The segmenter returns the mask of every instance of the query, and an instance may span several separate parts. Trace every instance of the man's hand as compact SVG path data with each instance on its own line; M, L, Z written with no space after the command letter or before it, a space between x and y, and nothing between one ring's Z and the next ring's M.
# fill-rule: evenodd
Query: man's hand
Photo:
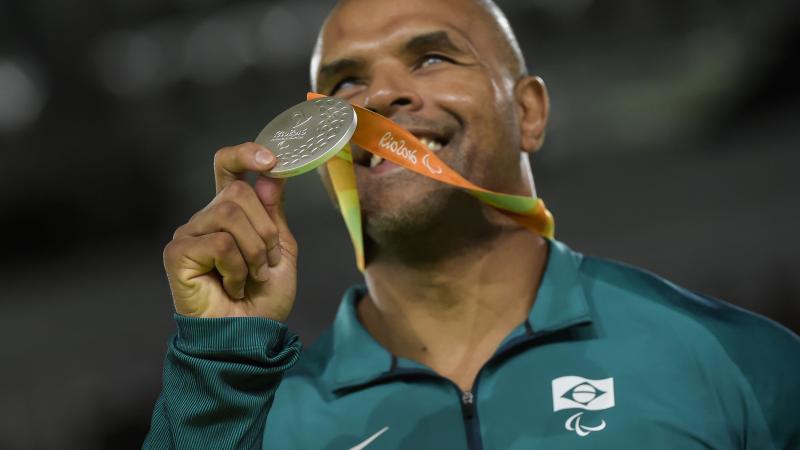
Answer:
M253 187L243 179L247 171L263 173L274 167L276 160L270 151L255 143L245 143L237 146L223 148L216 152L214 162L216 185L216 197L204 208L191 217L188 223L178 228L164 250L164 262L176 310L180 314L196 317L264 317L284 322L292 309L296 292L296 269L297 245L287 226L282 206L283 180L259 176Z

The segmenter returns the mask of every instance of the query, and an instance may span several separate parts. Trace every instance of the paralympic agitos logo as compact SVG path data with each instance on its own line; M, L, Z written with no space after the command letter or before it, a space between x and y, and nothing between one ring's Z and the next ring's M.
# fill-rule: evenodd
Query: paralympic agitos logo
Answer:
M565 423L565 429L575 432L578 436L583 437L587 436L592 432L600 431L606 428L606 421L601 419L599 423L582 423L581 419L585 411L598 411L608 409L615 406L613 377L605 379L593 380L577 376L564 376L552 380L553 412L568 409L578 409L582 410L570 416Z

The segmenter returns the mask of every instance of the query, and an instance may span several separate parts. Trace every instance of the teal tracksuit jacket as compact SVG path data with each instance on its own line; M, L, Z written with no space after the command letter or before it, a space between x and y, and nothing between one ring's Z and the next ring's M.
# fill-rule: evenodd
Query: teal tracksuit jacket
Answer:
M471 392L462 392L456 385L417 362L395 357L379 345L357 321L355 304L366 290L358 286L346 292L332 328L301 354L301 343L281 323L261 318L201 319L176 316L178 332L169 345L164 369L163 390L155 408L145 448L162 449L439 449L705 449L800 450L800 341L797 336L769 320L705 296L694 294L641 270L578 254L557 241L549 241L550 251L544 276L528 319L508 336L478 374Z

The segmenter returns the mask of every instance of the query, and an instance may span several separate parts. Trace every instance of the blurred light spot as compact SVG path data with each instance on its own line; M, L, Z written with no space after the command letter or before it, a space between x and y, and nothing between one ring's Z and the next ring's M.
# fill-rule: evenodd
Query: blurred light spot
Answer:
M322 22L327 10L320 5L291 3L291 7L252 2L225 8L199 22L184 20L166 20L149 25L146 29L133 32L117 32L101 39L94 52L94 69L108 90L119 96L139 96L155 92L183 79L189 79L205 85L219 84L232 81L248 67L258 65L271 71L279 71L306 63L317 28L316 22ZM313 20L315 25L305 26L303 20Z
M167 77L166 70L166 59L162 48L157 41L148 35L140 33L119 33L111 36L102 42L95 56L95 65L103 82L110 91L118 95L133 96L148 94L155 91L164 85Z
M45 99L45 94L32 75L32 68L9 59L0 59L0 133L6 133L16 131L30 124L36 120L44 107Z
M308 57L306 45L310 37L316 33L316 29L306 29L296 15L290 11L280 6L273 6L265 14L259 26L258 39L263 53L262 64L273 70L280 70L282 65L296 64L305 61Z
M206 84L213 84L228 81L235 77L254 59L252 46L245 32L233 23L218 19L209 19L199 24L189 35L186 41L185 54L185 69L189 76L196 81Z

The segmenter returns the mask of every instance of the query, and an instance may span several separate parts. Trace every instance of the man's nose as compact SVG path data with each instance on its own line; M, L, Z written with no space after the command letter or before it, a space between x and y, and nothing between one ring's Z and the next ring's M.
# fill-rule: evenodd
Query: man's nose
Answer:
M402 110L419 110L422 105L422 99L416 90L411 76L407 72L407 68L400 65L387 65L374 68L372 78L364 102L364 107L387 117L391 116Z

